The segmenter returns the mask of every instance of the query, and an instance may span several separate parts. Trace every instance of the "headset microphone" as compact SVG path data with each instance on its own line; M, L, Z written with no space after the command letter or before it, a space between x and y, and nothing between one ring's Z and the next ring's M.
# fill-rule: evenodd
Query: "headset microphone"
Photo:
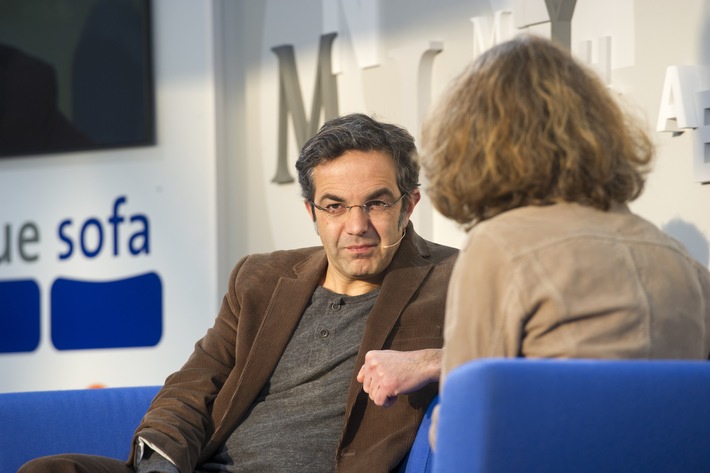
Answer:
M406 229L405 229L402 236L401 237L398 241L392 244L388 245L383 245L383 248L390 248L398 245L402 241L406 234Z

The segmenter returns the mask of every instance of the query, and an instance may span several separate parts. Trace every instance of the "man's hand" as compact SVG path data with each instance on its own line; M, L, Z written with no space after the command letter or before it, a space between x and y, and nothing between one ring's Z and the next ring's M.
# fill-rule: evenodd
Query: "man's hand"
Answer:
M441 349L424 349L415 351L373 350L368 352L365 357L365 361L357 376L358 382L362 383L364 391L369 394L370 399L378 406L388 407L396 401L398 395L413 392L432 382L438 381L441 367Z

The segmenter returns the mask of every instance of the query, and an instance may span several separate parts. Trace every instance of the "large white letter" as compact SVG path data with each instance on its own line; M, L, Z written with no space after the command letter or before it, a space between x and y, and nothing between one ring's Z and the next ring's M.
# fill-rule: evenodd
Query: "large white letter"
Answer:
M696 93L696 100L697 116L699 124L695 137L694 167L693 167L695 180L699 182L710 182L710 90L703 90Z
M511 11L505 10L501 11L495 11L493 19L493 26L491 27L487 17L479 16L470 19L473 25L473 57L476 57L497 44L512 38L515 33L513 15Z
M592 56L592 41L587 40L579 43L577 54L579 59L586 64L592 67L599 75L606 85L611 85L611 53L612 49L611 44L611 36L598 37L597 44L597 61L593 63Z
M703 90L703 68L696 66L675 66L667 67L662 94L656 131L680 133L686 129L697 128L698 124L694 103L696 92Z
M381 57L380 48L381 41L380 32L380 0L322 0L323 22L323 33L338 32L341 39L336 43L333 63L335 75L342 72L341 60L343 44L342 38L349 37L356 61L360 68L365 68L379 66ZM348 35L343 34L347 26Z

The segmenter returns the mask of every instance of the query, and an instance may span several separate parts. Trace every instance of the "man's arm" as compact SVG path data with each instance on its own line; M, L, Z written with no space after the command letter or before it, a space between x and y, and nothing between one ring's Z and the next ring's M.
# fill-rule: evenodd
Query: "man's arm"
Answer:
M169 460L158 453L153 451L148 447L146 447L145 455L137 464L135 468L136 473L179 473L178 468Z
M131 452L131 460L139 464L143 463L141 452L143 444L178 467L178 471L193 471L202 449L214 429L211 416L213 403L226 379L234 368L235 358L237 323L240 308L234 291L236 276L246 258L236 264L229 280L229 288L214 324L203 338L196 343L194 351L182 368L168 377L136 431Z
M412 351L378 350L369 351L365 357L365 361L356 378L363 386L364 391L369 394L370 399L378 406L388 407L394 403L399 395L413 392L432 382L438 382L441 371L441 361L442 349L424 349Z

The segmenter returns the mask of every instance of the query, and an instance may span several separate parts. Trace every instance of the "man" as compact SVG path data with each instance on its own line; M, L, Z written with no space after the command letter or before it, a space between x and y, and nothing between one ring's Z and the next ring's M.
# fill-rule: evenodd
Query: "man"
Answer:
M404 129L356 114L330 120L305 145L296 164L306 211L313 222L324 246L247 256L238 263L230 276L229 287L216 321L181 370L169 377L137 430L132 457L138 471L230 471L386 472L394 470L409 451L425 409L437 392L446 288L457 250L420 239L408 220L420 198L414 140ZM66 455L33 461L20 472L132 472L132 467L112 459Z

